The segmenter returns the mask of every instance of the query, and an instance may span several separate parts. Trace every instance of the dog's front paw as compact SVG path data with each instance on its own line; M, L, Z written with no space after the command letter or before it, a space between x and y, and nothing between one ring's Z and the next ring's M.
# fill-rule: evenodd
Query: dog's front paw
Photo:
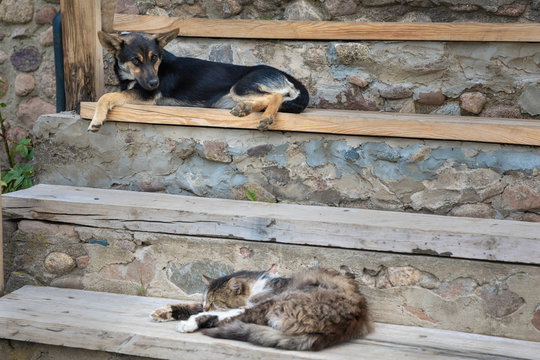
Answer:
M102 126L103 124L103 120L99 120L95 117L94 117L89 126L87 130L90 131L94 132L98 132Z
M274 118L273 116L269 116L269 117L262 119L259 124L257 128L258 130L263 131L268 130L268 127L272 124L274 123Z
M181 333L190 333L196 331L198 328L197 322L192 318L188 320L184 321L180 321L177 327L177 331Z
M231 109L230 113L235 116L242 117L249 115L251 112L251 105L247 103L238 103Z
M162 307L155 310L150 316L151 317L153 321L160 322L171 321L176 319L173 318L173 314L171 305L167 305L167 306Z

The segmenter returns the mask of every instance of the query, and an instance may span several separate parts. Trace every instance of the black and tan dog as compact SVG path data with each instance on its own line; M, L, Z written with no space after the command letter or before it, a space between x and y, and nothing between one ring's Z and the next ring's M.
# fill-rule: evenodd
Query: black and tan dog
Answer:
M236 116L245 116L253 112L263 111L258 128L263 131L273 122L278 111L297 113L302 112L308 104L309 98L307 90L298 80L279 70L266 65L250 66L242 66L208 61L192 58L178 57L164 50L165 45L178 36L178 29L158 35L142 33L130 33L117 36L101 32L97 35L103 47L115 57L115 72L119 80L121 91L103 95L98 101L95 114L87 130L98 131L105 120L108 111L117 105L130 104L149 104L209 107L231 109L231 113Z

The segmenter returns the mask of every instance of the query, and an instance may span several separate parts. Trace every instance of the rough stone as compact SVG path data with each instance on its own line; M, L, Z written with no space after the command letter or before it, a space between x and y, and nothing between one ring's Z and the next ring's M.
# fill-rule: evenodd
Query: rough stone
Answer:
M82 255L84 256L80 256L75 259L77 267L83 269L87 267L89 262L89 256L87 255Z
M223 44L218 44L220 45L215 45L211 47L209 56L209 60L212 61L227 63L233 63L233 53L232 48L230 44L225 45Z
M458 278L451 281L444 282L440 284L438 288L433 290L433 292L445 299L450 300L454 300L460 297L469 296L473 296L477 283L473 279L469 278Z
M141 286L146 286L155 278L155 269L154 265L155 259L150 254L146 253L142 256L142 259L137 259L128 264L110 264L101 269L99 273L106 279L113 280L118 280L129 281Z
M488 107L483 111L482 115L486 117L514 118L521 118L521 113L520 108L518 104L512 105L499 104Z
M531 115L540 115L540 86L537 84L531 84L526 88L522 94L519 99L519 103L523 112L529 113Z
M364 6L368 7L373 6L373 7L378 6L390 5L395 4L399 2L399 0L372 0L368 1L364 1L362 2Z
M42 284L32 276L24 272L15 271L10 274L5 286L5 294L12 292L26 285L40 286Z
M0 99L6 95L8 91L9 87L9 84L8 79L0 75Z
M14 141L18 141L23 138L30 135L28 131L27 130L23 128L18 126L13 126L15 127L10 127L8 131L8 137Z
M237 15L242 11L242 7L238 1L239 0L218 0L216 2L220 8L220 12L223 18L227 18L232 16Z
M505 283L495 284L487 284L480 287L480 296L485 302L484 306L487 314L497 318L501 318L509 315L517 311L524 303L524 299L514 292L508 289L508 285Z
M116 13L138 15L139 13L139 9L138 9L136 0L117 0L116 3Z
M35 16L35 20L36 24L42 25L45 24L52 24L52 22L58 11L52 6L46 6L38 10L38 11Z
M350 65L358 63L367 62L372 62L372 54L370 48L366 44L358 43L339 43L334 46L340 63L344 65Z
M16 75L14 86L16 95L23 97L28 95L29 94L34 90L35 86L35 80L33 76L29 74L24 73L20 73Z
M45 114L51 114L56 112L56 107L53 105L42 100L38 97L34 97L28 101L20 104L16 114L17 118L27 127L31 129L39 116Z
M417 102L421 104L428 105L441 105L445 102L446 98L440 91L436 91L438 92L419 93Z
M81 275L69 274L63 276L62 276L51 281L50 286L61 288L78 289L84 289L83 280L83 279Z
M409 306L405 304L404 303L403 308L403 309L416 317L421 320L433 323L435 323L438 322L425 312L425 310Z
M55 67L54 62L47 61L43 63L41 70L38 75L38 84L39 88L43 93L45 95L50 99L56 99L56 86Z
M34 71L38 69L41 63L41 55L38 50L34 47L28 47L15 52L11 55L10 60L12 64L18 71L29 72Z
M540 308L536 308L538 309L534 312L532 321L531 322L534 327L538 330L540 331Z
M432 18L427 15L421 13L415 12L409 12L398 21L401 22L432 22Z
M49 273L63 275L68 273L76 267L76 263L72 257L62 252L52 252L46 256L44 263L45 268Z
M299 0L294 2L287 6L284 12L283 16L285 20L315 21L327 20L328 16L320 9L316 7L307 0Z
M502 197L506 205L510 208L516 210L523 210L527 211L540 209L540 195L538 191L523 183L515 183L508 186L503 192Z
M4 51L0 50L0 65L4 63L8 60L8 56L7 55Z
M461 95L460 98L461 104L461 108L466 111L475 114L479 114L482 110L487 101L486 97L482 93L478 92L469 92Z
M411 89L407 87L400 85L390 85L379 89L379 92L382 97L388 99L400 99L407 98L413 95L413 93Z
M205 259L201 260L198 260L185 265L178 266L173 263L169 264L166 270L169 280L187 294L192 294L203 293L205 286L203 281L201 280L203 275L212 278L216 278L230 274L234 272L234 268L230 265L221 262Z
M473 12L478 10L480 6L468 4L458 4L456 5L450 6L450 10L458 12Z
M228 154L227 149L227 144L223 142L219 141L205 141L203 144L204 157L209 160L222 163L228 163L232 162L232 158L230 154Z
M356 12L357 8L355 1L351 0L327 0L324 2L324 6L331 16L335 17L354 14Z
M391 267L387 269L387 273L388 279L391 285L395 287L400 286L411 286L416 284L420 282L423 278L423 273L415 268L407 266L408 267Z
M257 157L265 156L272 150L273 146L270 144L263 144L265 145L260 145L253 147L252 147L247 150L247 154L248 156Z
M53 27L51 26L47 28L47 29L40 33L40 45L44 47L52 46L54 42L53 35Z
M413 99L409 99L403 104L399 111L401 113L414 113L416 112L415 103Z
M357 86L361 88L364 88L368 86L370 82L366 79L360 76L355 75L351 75L348 79L349 83L350 83Z
M69 225L65 225L31 220L21 220L18 224L18 230L19 230L27 234L47 235L69 237L73 238L77 237L77 233L75 231L73 226Z
M500 7L499 8L495 13L495 15L513 17L518 17L522 15L526 8L526 4L522 4L516 3L517 4L504 5Z
M14 24L24 24L29 22L32 20L34 11L34 0L4 0L0 2L0 19L7 23Z
M487 218L495 218L495 211L490 205L483 203L477 203L475 204L463 204L456 207L452 209L449 215L456 216L464 217Z

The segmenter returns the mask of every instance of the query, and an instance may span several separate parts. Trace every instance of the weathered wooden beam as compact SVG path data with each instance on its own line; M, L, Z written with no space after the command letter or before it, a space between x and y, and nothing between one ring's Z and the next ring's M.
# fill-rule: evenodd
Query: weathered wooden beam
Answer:
M540 146L540 122L536 120L470 117L380 112L310 109L300 114L279 113L270 130L359 135L472 141L530 145ZM258 124L257 118L261 114L254 114L241 118L230 115L228 110L203 108L135 105L116 106L108 115L107 120L112 121L155 124L180 125L247 129L256 129ZM91 119L95 110L95 103L83 102L81 106L81 118Z
M4 215L10 218L19 218L43 220L95 227L198 236L206 236L289 244L298 244L403 253L437 255L460 258L540 264L540 224L515 221L456 217L332 207L280 204L222 199L202 198L187 196L40 184L31 188L4 195Z
M248 359L252 360L275 359L335 360L356 359L402 359L407 358L421 360L475 358L536 359L540 350L540 343L536 342L418 327L376 323L375 332L364 339L352 341L318 352L287 351L255 346L242 342L210 338L199 333L181 334L176 331L177 322L152 323L147 316L156 308L179 301L169 299L122 295L80 290L26 286L0 299L0 338L94 350L160 359L182 359L187 360L210 359Z
M4 288L4 271L3 252L3 238L2 217L2 197L0 193L0 296L4 295L3 294Z
M323 40L336 41L334 40L406 40L451 41L540 42L540 24L506 23L433 23L354 22L300 21L247 20L197 19L199 18L181 19L173 17L115 14L114 31L142 31L152 33L159 33L168 31L176 28L180 29L180 36L195 37L229 38L270 39Z
M66 97L66 110L78 110L80 101L95 101L104 93L104 77L102 49L97 37L97 31L101 29L101 0L62 0L60 4L62 21L62 35L64 62L64 81Z
M102 26L102 30L106 32L114 32L113 26L116 7L116 0L101 0L101 12Z

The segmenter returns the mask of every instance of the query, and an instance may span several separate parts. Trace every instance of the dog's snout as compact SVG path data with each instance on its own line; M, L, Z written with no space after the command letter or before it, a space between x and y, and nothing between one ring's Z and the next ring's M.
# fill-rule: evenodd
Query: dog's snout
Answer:
M159 84L159 80L157 79L153 79L148 81L148 85L152 88L156 88Z

